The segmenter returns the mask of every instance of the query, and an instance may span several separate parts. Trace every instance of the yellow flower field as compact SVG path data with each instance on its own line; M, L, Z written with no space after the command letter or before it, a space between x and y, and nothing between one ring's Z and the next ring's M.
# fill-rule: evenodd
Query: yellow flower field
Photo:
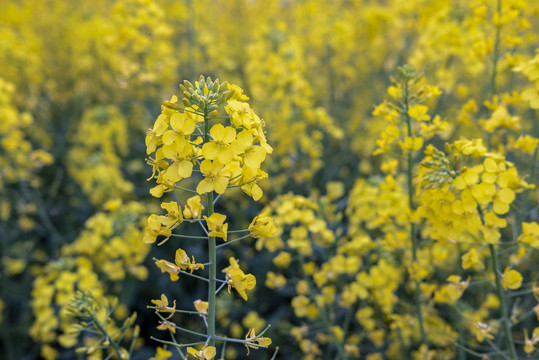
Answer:
M539 156L539 3L532 0L92 0L71 1L2 0L0 12L0 360L113 359L206 359L366 360L539 359Z

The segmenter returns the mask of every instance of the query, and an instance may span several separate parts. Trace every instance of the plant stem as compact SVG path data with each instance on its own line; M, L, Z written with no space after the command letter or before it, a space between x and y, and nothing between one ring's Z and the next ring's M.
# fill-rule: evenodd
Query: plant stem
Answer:
M216 275L216 239L212 236L208 236L208 243L209 263L210 261L208 280L209 280L208 297L208 315L207 322L208 320L207 334L209 338L209 346L215 346L215 342L216 330L215 326L216 320ZM207 144L210 140L208 108L204 107L204 121L205 125L204 130L204 140ZM207 206L208 218L214 213L214 192L212 191L207 194Z
M501 277L499 271L499 267L497 257L496 250L493 244L489 244L490 255L493 267L493 271L495 274L497 295L500 302L500 306L502 314L502 325L504 329L506 342L508 348L510 352L510 358L513 360L517 360L517 355L514 343L511 334L509 322L509 317L507 313L505 298L503 293Z
M415 302L417 315L420 328L421 338L421 343L428 346L421 305L421 296L420 281L415 281ZM410 150L407 155L407 182L409 203L409 207L411 214L415 209L413 194L414 192L412 180L413 172L413 164L412 153ZM413 138L413 134L412 130L410 117L408 113L409 107L409 96L408 79L406 79L404 86L405 91L404 98L404 107L403 111L406 124L408 137ZM418 248L415 223L410 220L410 235L412 247L412 258L414 265L417 261L417 246Z
M109 335L107 330L99 320L93 311L90 311L89 313L92 320L96 325L99 330L104 337L109 340L110 343L116 353L121 358L122 353L121 349L114 339Z

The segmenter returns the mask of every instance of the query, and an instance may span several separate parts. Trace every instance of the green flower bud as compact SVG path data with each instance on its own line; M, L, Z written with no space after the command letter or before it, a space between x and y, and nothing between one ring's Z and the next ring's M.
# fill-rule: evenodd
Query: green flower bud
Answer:
M163 106L164 106L171 109L176 110L177 110L181 109L180 105L173 103L169 101L165 101L163 102Z
M211 89L213 93L217 93L219 89L219 81L220 80L216 79Z
M194 89L194 87L192 83L187 80L183 80L185 81L183 82L186 88L190 90Z

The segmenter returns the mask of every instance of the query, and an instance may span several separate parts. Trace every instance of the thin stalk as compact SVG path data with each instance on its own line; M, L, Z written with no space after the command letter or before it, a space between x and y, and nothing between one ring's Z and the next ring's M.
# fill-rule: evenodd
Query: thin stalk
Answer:
M89 313L92 320L96 325L99 330L102 334L104 336L109 340L113 348L117 355L121 357L122 351L121 353L121 349L114 339L108 334L108 332L105 327L101 323L95 314L91 311Z
M201 313L197 311L193 311L177 309L174 309L174 312L177 313L193 314L198 315L206 315L205 313ZM148 309L161 310L170 310L170 309L162 307L152 306L147 306Z
M186 235L178 234L171 234L171 237L185 238L188 239L207 239L207 237L199 236Z
M421 296L420 281L415 281L415 302L417 315L420 328L421 338L421 343L428 346L421 305ZM410 213L411 212L415 211L415 206L413 196L414 191L412 182L413 170L413 164L412 153L410 150L407 155L407 182ZM403 110L407 128L408 137L412 138L413 136L410 117L408 113L409 107L409 95L408 80L405 80L404 110ZM411 220L410 225L410 235L412 247L412 258L414 265L417 261L417 257L418 239L417 239L415 223Z
M223 282L220 286L216 291L215 293L218 294L223 287L226 286L227 282Z
M208 320L207 334L209 338L209 346L215 346L216 328L216 266L217 262L216 253L216 239L212 236L208 236L208 243L209 263L210 261L208 279L209 283L208 292L208 315L207 322ZM207 106L204 110L204 140L206 144L210 141L209 116ZM208 218L214 213L214 192L212 191L207 194L207 206Z
M226 246L227 246L238 241L248 238L252 236L249 234L247 235L245 235L233 240L225 242L226 243L221 244L216 246L216 248L220 248Z
M489 244L490 255L495 275L496 285L496 291L500 302L500 306L502 314L502 325L504 329L505 334L506 344L510 352L510 358L513 360L517 360L517 355L515 346L511 335L510 326L510 321L507 312L505 297L503 293L501 276L500 276L496 250L493 244Z
M247 232L250 230L246 229L241 229L239 230L230 230L228 231L229 235L231 233L236 233Z
M222 348L221 353L220 359L225 359L225 354L227 342L225 341L224 340Z
M278 352L279 351L279 347L277 347L275 351L275 352L270 360L275 360Z
M170 322L161 315L162 314L157 313L158 317L160 317L161 320L167 322L173 326L171 327L173 327L178 330L186 333L202 337L207 338L207 335L181 327Z

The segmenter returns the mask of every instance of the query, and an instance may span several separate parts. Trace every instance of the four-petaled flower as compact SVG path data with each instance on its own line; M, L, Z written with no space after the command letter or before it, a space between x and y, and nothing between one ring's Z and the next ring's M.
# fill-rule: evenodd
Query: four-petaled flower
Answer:
M245 339L244 344L247 350L247 355L249 355L250 351L249 347L250 348L252 348L256 349L260 347L262 347L267 348L272 342L270 338L266 337L256 336L254 328L251 328L246 335ZM255 342L259 344L255 346Z
M216 355L216 348L213 346L206 346L201 350L197 350L191 347L187 347L187 352L195 358L198 359L210 360L214 358Z

